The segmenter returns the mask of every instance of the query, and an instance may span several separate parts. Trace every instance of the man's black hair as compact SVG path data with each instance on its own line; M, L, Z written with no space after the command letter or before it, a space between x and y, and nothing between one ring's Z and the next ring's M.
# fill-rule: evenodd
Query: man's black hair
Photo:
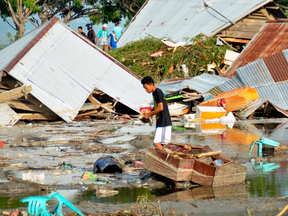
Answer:
M79 26L78 29L81 28L79 29L83 29L82 26Z
M141 81L142 85L147 84L149 85L152 84L154 85L154 81L152 77L148 76L144 77Z

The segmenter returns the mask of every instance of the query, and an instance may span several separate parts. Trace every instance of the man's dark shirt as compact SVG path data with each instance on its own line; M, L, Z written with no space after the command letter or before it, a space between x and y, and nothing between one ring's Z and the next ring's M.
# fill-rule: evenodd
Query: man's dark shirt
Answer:
M88 36L87 36L90 41L95 44L95 42L96 36L94 31L93 28L90 32L88 29Z
M87 37L85 33L85 32L82 31L80 34L81 34L85 37Z
M164 95L161 89L157 88L156 89L153 93L154 108L155 110L158 106L158 104L162 102L163 104L163 110L160 112L156 114L156 127L162 127L171 126L172 124L170 115L166 100L165 101Z

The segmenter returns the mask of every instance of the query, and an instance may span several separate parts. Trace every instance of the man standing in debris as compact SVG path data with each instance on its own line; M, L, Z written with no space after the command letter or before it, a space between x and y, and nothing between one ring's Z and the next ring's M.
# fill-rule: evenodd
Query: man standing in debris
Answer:
M169 111L166 100L165 101L164 95L161 89L157 88L154 83L154 81L151 76L147 76L143 78L141 82L144 88L147 93L153 93L154 108L155 109L150 112L146 113L145 114L144 118L147 119L151 116L156 115L156 131L154 139L154 146L159 149L159 150L164 151L164 146L168 144L170 142L171 138L171 128L172 124Z
M94 44L95 44L95 40L96 36L91 24L88 24L86 25L88 30L87 38Z
M78 32L85 37L87 37L85 33L84 31L83 33L83 29L82 26L79 26L78 28Z
M123 33L123 30L121 26L120 28L118 21L117 23L116 21L115 26L112 30L112 31L116 36L117 41Z
M96 41L96 45L97 45L99 40L99 48L104 51L107 52L108 52L108 39L110 36L107 30L107 25L105 24L103 24L102 28L97 34Z

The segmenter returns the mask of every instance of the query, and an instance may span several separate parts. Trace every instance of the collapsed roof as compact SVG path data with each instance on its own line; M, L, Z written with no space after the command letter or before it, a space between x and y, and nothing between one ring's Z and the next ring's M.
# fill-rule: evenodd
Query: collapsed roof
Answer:
M120 38L117 44L118 48L132 41L142 39L150 35L157 38L168 38L174 41L181 41L192 38L201 32L209 36L214 36L224 31L225 34L220 36L237 37L241 39L241 37L249 34L249 38L243 38L250 40L259 29L264 24L266 20L282 18L287 18L276 5L275 3L270 0L208 0L204 2L203 0L189 0L185 1L171 0L147 0L126 29L124 33ZM242 31L242 34L235 35L234 31L238 32ZM241 27L241 31L236 27L235 23ZM229 31L225 31L231 27L236 28ZM244 19L246 18L250 20L246 22ZM251 31L254 32L251 37ZM256 15L252 13L257 12Z
M99 49L87 39L79 34L56 17L54 17L51 21L37 28L4 49L0 51L0 72L4 71L16 79L23 85L27 85L31 84L32 88L31 94L64 120L68 122L72 121L78 113L92 91L96 88L104 92L125 105L138 112L140 104L145 100L151 100L151 95L147 94L143 88L140 81L140 77L132 72L106 53Z

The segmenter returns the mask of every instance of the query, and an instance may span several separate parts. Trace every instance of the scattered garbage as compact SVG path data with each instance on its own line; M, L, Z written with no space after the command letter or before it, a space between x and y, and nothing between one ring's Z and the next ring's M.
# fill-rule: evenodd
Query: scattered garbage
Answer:
M46 197L37 196L31 197L27 197L21 200L22 203L28 202L28 213L31 215L40 216L38 215L45 216L52 216L55 214L58 216L63 216L62 208L63 206L64 205L68 207L75 212L81 216L86 216L81 212L66 199L58 193L54 193L53 195ZM58 203L52 211L53 211L53 214L48 211L46 205L48 200L53 199L51 198L56 198L58 202Z
M123 167L119 161L119 160L112 156L104 156L96 160L95 164L94 162L93 173L122 173L123 169Z
M45 173L32 173L32 171L28 171L30 172L24 173L22 175L22 179L25 180L38 183L40 184L44 184L45 182Z

